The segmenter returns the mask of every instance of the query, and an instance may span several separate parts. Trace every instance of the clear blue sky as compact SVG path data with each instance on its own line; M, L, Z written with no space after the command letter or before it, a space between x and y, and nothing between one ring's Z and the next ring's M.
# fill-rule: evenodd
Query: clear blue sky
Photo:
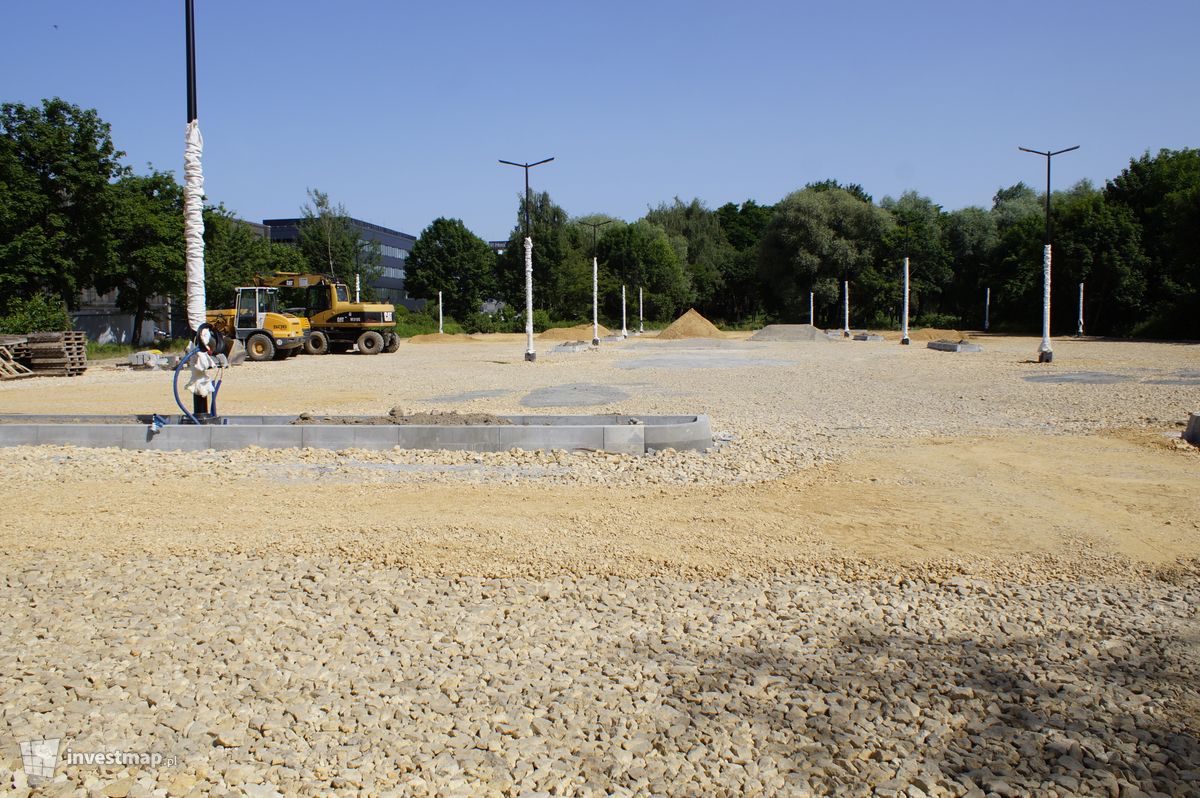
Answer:
M1083 147L1054 161L1055 187L1113 177L1142 151L1199 146L1200 4L1194 0L1123 2L765 2L618 0L602 4L559 2L404 2L304 0L197 0L198 112L204 137L206 193L248 220L298 215L310 186L327 192L354 216L415 234L438 216L458 217L485 239L505 238L515 221L522 171L496 162L558 159L531 172L534 189L545 190L572 215L601 212L632 220L663 200L698 197L714 208L728 201L772 203L808 182L828 178L860 183L877 199L913 188L949 209L989 203L997 188L1023 180L1037 187L1044 181L1044 161L1016 150ZM100 111L130 166L143 171L148 163L181 176L185 103L183 0L9 0L0 27L0 101L34 103L52 95Z

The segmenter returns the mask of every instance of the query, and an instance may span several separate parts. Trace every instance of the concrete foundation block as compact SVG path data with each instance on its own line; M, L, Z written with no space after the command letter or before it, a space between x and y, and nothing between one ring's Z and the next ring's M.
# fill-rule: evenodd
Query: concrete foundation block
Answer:
M604 426L548 427L536 427L504 426L499 428L501 450L516 448L532 451L560 449L565 450L583 449L602 450L604 446Z
M927 344L927 348L939 351L956 352L982 352L983 349L981 345L964 342L940 341L932 341Z
M608 452L637 455L643 455L646 449L645 434L645 426L640 424L628 424L624 426L613 425L601 427L603 434L603 449Z
M421 426L400 426L396 428L398 433L398 445L403 448L484 451L502 451L499 427L471 427L467 426L457 427L423 425Z

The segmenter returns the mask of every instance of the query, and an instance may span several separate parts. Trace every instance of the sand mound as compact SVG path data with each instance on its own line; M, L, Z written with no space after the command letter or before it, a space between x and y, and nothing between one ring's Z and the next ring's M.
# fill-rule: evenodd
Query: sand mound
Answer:
M754 333L748 340L755 341L769 341L802 342L812 341L827 342L831 340L824 331L809 324L777 324L768 325Z
M725 338L724 334L719 329L700 314L694 308L689 310L670 325L659 333L658 338L663 339L709 338Z
M466 343L475 342L478 340L467 334L456 334L434 333L413 336L408 339L410 343L419 344L460 343Z
M593 334L593 328L591 324L581 324L570 327L548 329L538 335L539 339L551 341L591 341ZM604 337L612 334L605 326L598 325L599 337Z

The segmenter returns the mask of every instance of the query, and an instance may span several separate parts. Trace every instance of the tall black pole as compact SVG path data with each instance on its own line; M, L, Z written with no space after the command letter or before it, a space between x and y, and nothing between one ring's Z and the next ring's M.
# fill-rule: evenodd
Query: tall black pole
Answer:
M1046 157L1046 168L1047 180L1045 206L1045 234L1043 254L1043 320L1042 339L1039 349L1039 362L1048 363L1053 361L1053 355L1050 339L1051 256L1051 160L1053 156L1079 149L1079 145L1056 151L1039 151L1022 147L1017 148L1021 151Z
M529 181L529 171L531 167L551 162L555 159L551 157L534 163L518 163L499 159L501 164L517 166L525 169L525 192L524 211L525 233L524 239L525 257L526 307L526 327L527 347L524 360L531 363L537 359L533 344L532 271L532 244L529 217L530 194Z
M198 118L195 66L194 6L194 0L185 0L186 34L186 69L187 91L187 122L190 123Z

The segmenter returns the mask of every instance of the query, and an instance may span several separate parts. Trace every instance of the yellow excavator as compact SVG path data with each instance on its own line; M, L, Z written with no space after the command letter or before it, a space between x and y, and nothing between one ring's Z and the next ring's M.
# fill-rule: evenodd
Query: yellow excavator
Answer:
M206 312L206 320L228 341L238 340L244 344L248 359L255 361L281 359L299 354L307 339L309 324L307 319L282 311L278 304L278 289L264 287L237 287L234 307L230 309L210 310Z
M256 277L254 281L257 286L275 289L296 289L291 298L304 302L290 310L306 318L311 328L303 344L303 350L308 354L318 355L333 352L349 352L355 345L362 354L374 355L381 351L391 353L399 348L400 340L395 331L395 310L393 304L352 302L348 286L328 275L277 272Z

